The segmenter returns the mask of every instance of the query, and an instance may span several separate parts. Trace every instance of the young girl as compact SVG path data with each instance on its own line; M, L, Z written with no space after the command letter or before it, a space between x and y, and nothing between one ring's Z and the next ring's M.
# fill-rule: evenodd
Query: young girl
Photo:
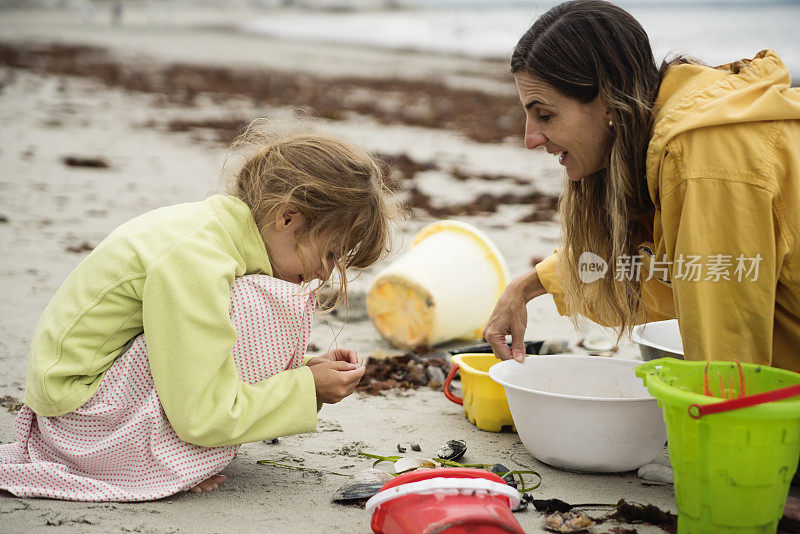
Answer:
M217 475L233 458L239 444L313 431L320 403L334 403L351 394L365 371L355 351L336 350L315 358L305 355L316 300L307 283L315 279L326 282L336 268L346 296L346 267L366 268L387 250L389 223L396 211L394 200L381 181L379 168L367 153L335 139L310 133L271 140L251 127L237 145L252 148L228 195L215 195L202 202L165 207L139 216L116 229L71 273L41 316L31 346L25 403L14 425L19 442L0 446L0 488L19 496L35 496L88 501L138 501L164 497L185 490L211 490L225 478Z

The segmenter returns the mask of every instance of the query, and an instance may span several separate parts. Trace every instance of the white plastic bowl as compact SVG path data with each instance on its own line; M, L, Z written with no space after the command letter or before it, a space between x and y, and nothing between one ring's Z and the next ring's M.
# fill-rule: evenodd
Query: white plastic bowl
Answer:
M583 355L529 356L523 364L512 360L503 361L490 368L489 375L496 382L504 386L513 419L522 442L535 458L557 467L588 472L621 472L637 469L655 458L666 442L666 431L661 411L633 370L641 361Z
M677 319L635 325L630 339L639 345L640 351L644 361L665 357L671 357L679 359L683 359L684 355L682 340Z

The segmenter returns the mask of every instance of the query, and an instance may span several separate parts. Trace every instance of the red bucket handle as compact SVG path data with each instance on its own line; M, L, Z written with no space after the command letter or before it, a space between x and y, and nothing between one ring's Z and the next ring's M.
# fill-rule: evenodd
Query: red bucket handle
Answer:
M705 415L723 412L757 405L780 400L800 395L800 384L796 384L791 386L781 388L761 393L704 405L693 404L688 407L688 413L693 419L698 419Z
M446 397L453 402L460 405L463 405L463 398L454 394L454 393L450 391L450 385L457 372L459 368L458 364L453 363L443 385L443 390Z

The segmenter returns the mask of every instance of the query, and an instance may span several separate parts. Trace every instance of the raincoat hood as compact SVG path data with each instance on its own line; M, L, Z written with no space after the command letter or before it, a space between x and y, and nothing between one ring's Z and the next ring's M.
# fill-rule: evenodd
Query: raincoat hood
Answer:
M666 154L666 144L681 133L710 126L749 122L797 119L800 115L800 88L790 88L791 82L788 70L773 50L760 51L753 59L745 59L716 67L688 64L677 65L670 68L661 83L655 105L656 112L653 132L647 154L647 178L651 197L656 203L661 165Z

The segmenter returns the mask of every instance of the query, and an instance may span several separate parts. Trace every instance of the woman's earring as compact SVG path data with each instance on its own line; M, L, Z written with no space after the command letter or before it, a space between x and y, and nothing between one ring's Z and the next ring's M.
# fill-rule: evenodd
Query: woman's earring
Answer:
M613 127L613 121L611 120L610 119L608 123L609 127Z

